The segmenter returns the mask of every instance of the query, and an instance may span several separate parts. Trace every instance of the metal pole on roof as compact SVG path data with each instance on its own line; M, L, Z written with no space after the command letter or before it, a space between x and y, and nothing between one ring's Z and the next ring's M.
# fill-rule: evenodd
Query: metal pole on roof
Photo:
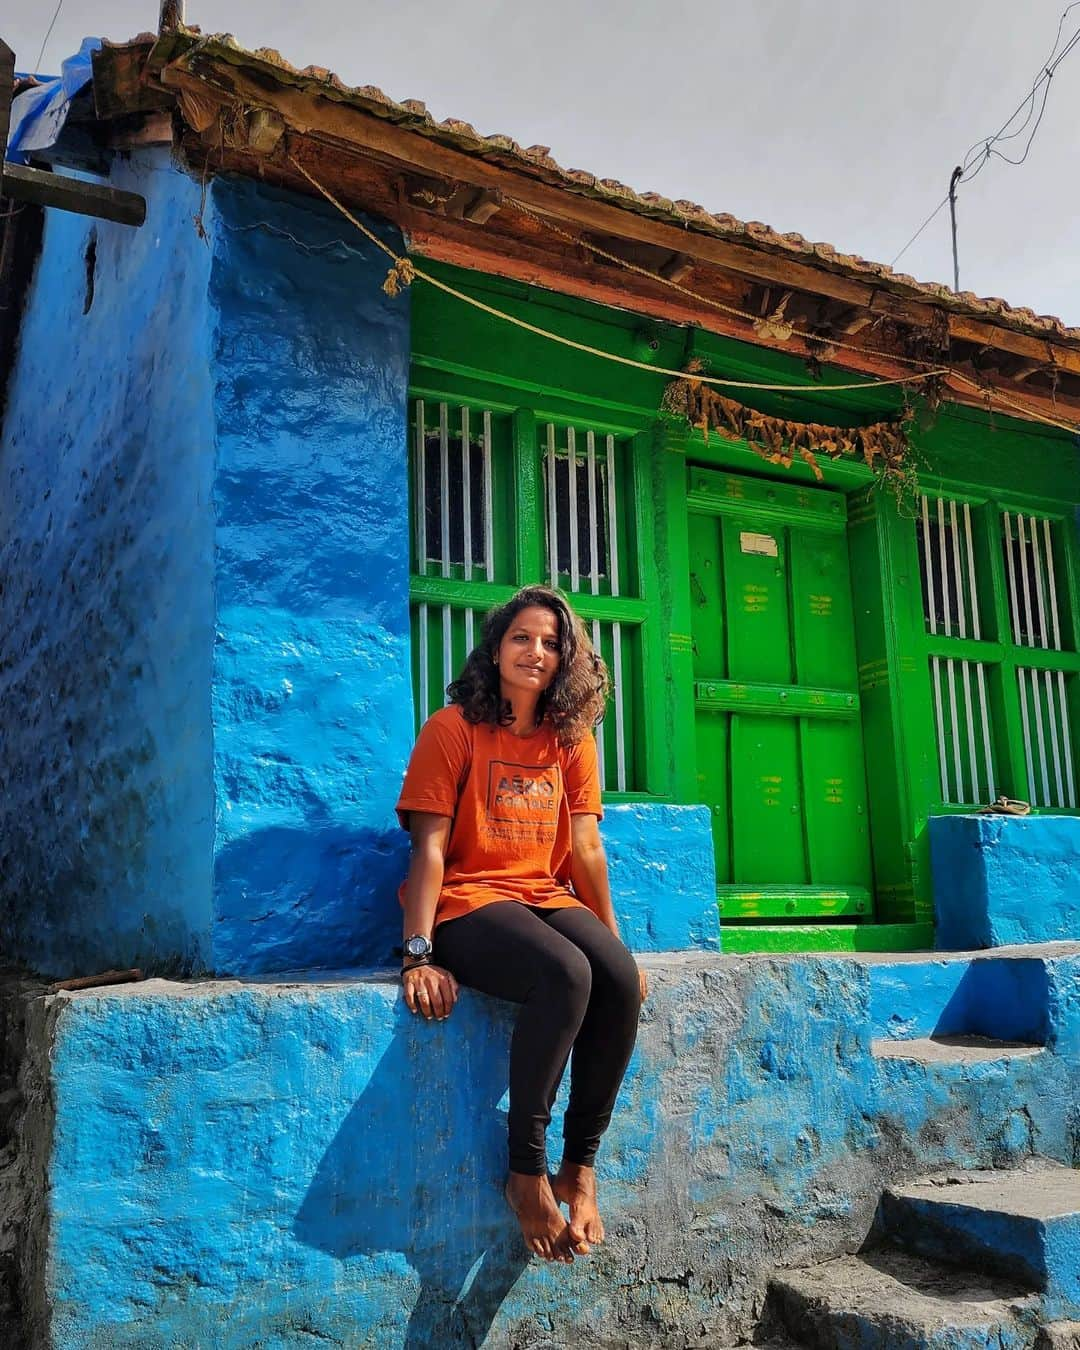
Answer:
M159 15L159 33L174 31L185 24L185 0L161 0Z
M950 179L948 197L950 206L954 278L954 292L959 293L958 249L957 240L956 189L964 171L963 166L957 166L954 170Z

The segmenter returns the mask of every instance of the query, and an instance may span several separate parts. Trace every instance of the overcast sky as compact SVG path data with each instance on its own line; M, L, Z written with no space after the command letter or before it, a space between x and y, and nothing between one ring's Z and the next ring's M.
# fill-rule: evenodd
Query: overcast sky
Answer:
M376 84L396 99L422 98L434 115L468 119L483 133L506 132L524 145L548 144L558 162L804 235L888 263L945 194L951 170L973 143L991 137L1023 98L1050 55L1064 0L589 0L548 0L534 4L473 0L287 0L187 0L187 21L209 32L232 32L246 47L275 46L292 63L327 65L351 84ZM1025 163L1015 168L995 160L959 192L960 286L1080 324L1080 44L1053 77L1043 120ZM89 34L120 40L157 25L157 0L64 0L41 66L50 71ZM54 7L53 0L4 0L0 32L15 49L19 69L33 65ZM922 280L952 281L948 209L944 209L897 265ZM1079 3L1065 17L1063 41L1080 28ZM1015 154L1027 134L1003 147Z

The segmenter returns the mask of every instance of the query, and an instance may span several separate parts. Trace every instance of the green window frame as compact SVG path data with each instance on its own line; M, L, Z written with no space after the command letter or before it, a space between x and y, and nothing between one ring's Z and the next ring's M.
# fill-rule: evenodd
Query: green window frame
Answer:
M526 584L545 583L559 587L585 622L613 677L613 693L597 736L605 800L612 801L663 797L667 785L660 780L665 686L654 651L660 630L658 577L647 560L656 554L650 478L650 438L589 416L550 416L538 409L500 406L466 394L414 389L410 402L410 597L414 700L418 725L445 702L445 689L480 636L484 614Z
M1080 654L1077 650L1075 526L1071 515L1004 496L981 497L952 492L925 492L920 496L915 527L922 586L923 654L929 682L940 792L934 809L949 812L986 804L1000 794L1024 799L1040 812L1074 813L1078 810L1077 730L1080 725Z

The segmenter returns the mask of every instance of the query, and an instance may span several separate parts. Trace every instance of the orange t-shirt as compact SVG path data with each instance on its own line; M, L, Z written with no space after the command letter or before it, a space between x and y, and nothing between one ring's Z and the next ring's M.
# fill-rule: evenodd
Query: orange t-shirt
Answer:
M570 816L576 814L602 815L596 743L590 734L575 746L561 746L547 722L529 736L517 737L503 727L468 722L456 704L433 713L421 730L410 759L397 809L402 827L408 828L408 812L417 811L452 817L453 822L445 857L444 880L435 916L435 925L464 915L491 902L508 899L546 908L572 907L582 904L568 889L572 849Z

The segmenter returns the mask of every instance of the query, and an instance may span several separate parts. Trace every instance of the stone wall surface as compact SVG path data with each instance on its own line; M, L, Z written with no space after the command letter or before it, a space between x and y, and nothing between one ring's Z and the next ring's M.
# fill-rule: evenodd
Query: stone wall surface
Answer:
M214 970L245 973L382 961L401 934L395 892L404 870L405 838L392 813L413 734L409 640L406 398L409 348L409 296L391 300L381 290L387 259L335 212L242 180L219 180L212 189L216 216L211 297L216 317L214 358L218 467L215 484L217 629L213 677L214 767L216 798ZM400 250L400 236L386 227L386 238Z
M24 320L0 445L0 680L3 750L0 756L0 937L5 955L57 976L141 963L167 972L199 969L210 954L212 775L209 684L213 628L212 422L207 294L211 255L193 227L199 188L159 151L116 165L113 183L146 196L149 216L140 230L51 210Z
M52 997L50 1067L56 1123L51 1127L48 1297L52 1332L37 1326L37 1344L71 1350L184 1345L221 1349L331 1347L736 1345L754 1327L769 1271L856 1249L869 1231L882 1184L942 1163L1016 1162L1036 1151L1071 1162L1076 1154L1078 957L1052 961L1047 985L1054 997L1046 1052L1013 1066L952 1067L928 1084L871 1054L870 965L842 958L738 958L686 953L646 956L653 992L600 1164L610 1240L569 1269L527 1260L502 1199L509 1007L467 992L446 1024L411 1019L393 981L377 974L290 983L164 983Z

